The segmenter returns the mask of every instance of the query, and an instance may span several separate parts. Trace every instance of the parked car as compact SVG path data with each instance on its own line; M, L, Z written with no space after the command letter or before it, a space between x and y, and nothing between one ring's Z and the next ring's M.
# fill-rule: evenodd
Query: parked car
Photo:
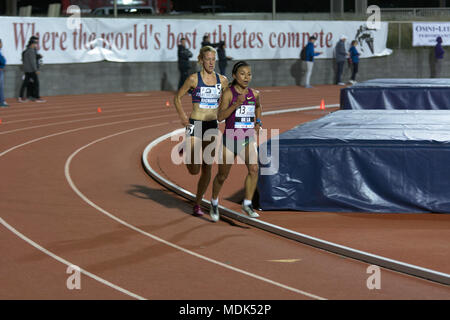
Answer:
M155 13L155 11L153 7L149 6L118 6L117 9L117 14L120 15L151 15ZM98 16L110 16L114 15L114 7L110 6L112 7L101 7L97 8L92 11L92 14Z

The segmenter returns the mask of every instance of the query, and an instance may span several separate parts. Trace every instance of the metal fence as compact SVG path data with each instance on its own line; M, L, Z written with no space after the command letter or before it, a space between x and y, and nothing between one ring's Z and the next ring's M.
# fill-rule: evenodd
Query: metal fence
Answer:
M208 19L214 18L223 19L241 19L245 20L249 19L266 20L274 19L281 20L293 19L308 20L363 20L367 19L368 15L351 12L334 13L330 12L323 12L317 13L311 12L289 13L261 12L224 13L217 13L185 14L187 13L177 14L145 15L148 18L179 18ZM450 19L450 8L442 8L380 8L382 20L387 21L404 21L423 20L440 21ZM48 16L58 16L61 7L60 4L53 4L49 6ZM19 15L24 16L31 16L31 5L19 8ZM92 16L92 13L82 9L83 16ZM125 18L130 16L123 15Z
M382 16L386 19L401 19L405 20L421 18L431 19L448 18L450 17L450 8L382 8L381 11Z
M388 48L397 49L412 49L412 21L450 21L450 8L381 8L381 20L385 22L389 22L389 31L387 44ZM270 20L274 19L279 20L354 20L363 21L367 19L369 15L357 14L351 12L337 13L330 13L326 12L320 13L277 13L275 14L267 12L263 13L250 13L230 13L182 14L171 14L151 15L129 16L126 15L118 17L129 18L176 19L219 19L242 20ZM25 16L31 16L31 6L20 8L20 15ZM57 11L61 8L53 8L50 5L48 16L59 16ZM87 17L91 17L94 15L83 13L82 16ZM114 17L112 16L93 16L96 17Z

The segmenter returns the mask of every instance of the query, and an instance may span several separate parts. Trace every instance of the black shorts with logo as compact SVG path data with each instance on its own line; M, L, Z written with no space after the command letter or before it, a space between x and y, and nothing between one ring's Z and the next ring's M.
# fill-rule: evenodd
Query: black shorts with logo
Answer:
M211 131L207 132L216 135L218 134L218 124L217 120L214 120L206 121L191 119L190 117L189 121L190 125L186 127L186 136L196 136L202 139L203 140L205 133L209 130ZM210 142L210 139L205 140Z
M234 139L234 137L227 137L226 134L223 134L222 141L224 146L229 150L233 152L235 156L236 156L242 152L250 143L254 141L254 137L253 136L249 137L245 137L244 139Z

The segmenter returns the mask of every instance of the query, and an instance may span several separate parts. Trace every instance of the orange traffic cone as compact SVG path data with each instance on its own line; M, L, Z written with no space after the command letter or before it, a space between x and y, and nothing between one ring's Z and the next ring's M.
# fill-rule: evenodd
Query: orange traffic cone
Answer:
M2 119L0 117L0 125L2 123Z
M103 112L102 111L102 110L99 106L97 109L98 114L99 113Z
M325 102L323 98L321 101L320 108L321 110L325 110Z
M170 102L168 101L166 101L166 107L169 107L170 106Z

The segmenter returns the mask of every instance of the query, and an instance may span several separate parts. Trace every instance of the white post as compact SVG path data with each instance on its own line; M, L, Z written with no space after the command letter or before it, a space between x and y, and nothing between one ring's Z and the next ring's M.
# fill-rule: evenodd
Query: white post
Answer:
M355 14L358 15L365 15L368 5L368 1L366 0L355 0Z
M344 1L342 0L330 0L330 12L332 16L337 16L342 17L344 12Z
M276 0L272 0L272 19L275 20L276 18Z

